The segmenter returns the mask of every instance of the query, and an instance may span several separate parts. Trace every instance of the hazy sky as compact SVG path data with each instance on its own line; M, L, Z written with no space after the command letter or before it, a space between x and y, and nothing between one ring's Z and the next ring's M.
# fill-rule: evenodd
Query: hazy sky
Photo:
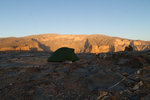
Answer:
M17 36L24 36L34 34L50 33L69 34L103 34L111 36L115 36L133 39L150 40L150 0L0 0L0 37Z

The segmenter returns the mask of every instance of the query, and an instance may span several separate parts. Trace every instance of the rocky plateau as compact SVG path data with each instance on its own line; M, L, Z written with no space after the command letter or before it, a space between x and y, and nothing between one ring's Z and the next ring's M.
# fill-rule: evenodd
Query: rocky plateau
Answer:
M78 53L77 56L81 59L75 62L47 62L47 58L51 55L51 53L43 52L23 51L25 52L0 52L0 100L150 100L150 51L133 51L127 52L123 51L119 52L101 53L96 54L90 53Z

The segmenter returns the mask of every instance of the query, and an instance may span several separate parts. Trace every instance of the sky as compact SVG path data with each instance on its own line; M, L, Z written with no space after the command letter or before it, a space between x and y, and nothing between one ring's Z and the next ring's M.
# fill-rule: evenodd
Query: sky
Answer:
M132 39L137 40L150 40L150 0L0 0L0 37L17 37L30 35L37 34L53 33L64 34L102 34L106 35Z

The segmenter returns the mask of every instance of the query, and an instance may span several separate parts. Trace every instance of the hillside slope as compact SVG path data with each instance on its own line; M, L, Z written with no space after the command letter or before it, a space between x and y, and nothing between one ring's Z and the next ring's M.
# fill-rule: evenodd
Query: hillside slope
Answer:
M67 35L49 34L42 34L40 35L33 35L25 37L15 38L16 37L4 38L0 38L0 51L20 50L35 51L44 51L48 52L50 51L52 52L61 47L69 47L74 48L76 53L84 53L82 52L91 53L97 53L108 52L112 52L123 51L126 46L131 45L133 46L134 50L138 50L138 51L150 49L150 43L149 41L133 40L125 39L121 38L113 37L102 35Z

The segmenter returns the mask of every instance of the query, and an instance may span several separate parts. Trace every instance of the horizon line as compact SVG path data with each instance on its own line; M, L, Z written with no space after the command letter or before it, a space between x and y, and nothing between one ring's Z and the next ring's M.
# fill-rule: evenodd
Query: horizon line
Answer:
M123 38L125 37L116 36L106 35L102 33L101 34L95 33L96 34L89 33L85 34L87 33L82 34L78 33L74 34L72 33L68 34L70 33L34 33L36 34L32 33L31 34L22 36L7 36L1 37L0 35L0 38L20 38L33 36L40 35L45 35L49 34L54 35L52 34L57 35L101 35L110 37L119 38L127 40L131 40L142 41L150 41L150 40L145 40L137 39Z

